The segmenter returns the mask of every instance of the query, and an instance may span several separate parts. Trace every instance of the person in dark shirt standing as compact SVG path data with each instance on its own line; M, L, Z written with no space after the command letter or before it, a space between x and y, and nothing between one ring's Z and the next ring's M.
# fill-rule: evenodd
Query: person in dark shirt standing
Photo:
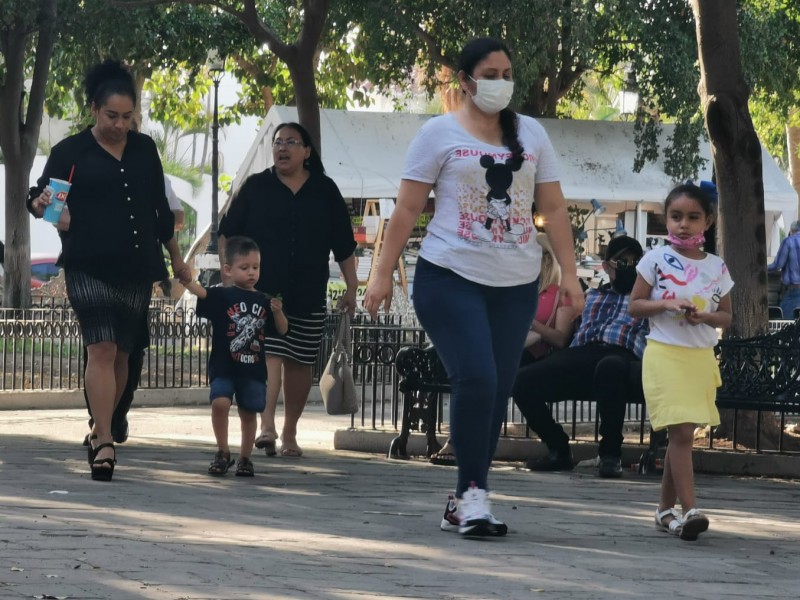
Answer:
M794 221L790 227L790 235L782 241L776 258L767 268L768 272L781 271L781 279L783 286L780 303L784 319L794 319L794 309L800 307L800 221Z
M332 250L348 286L337 307L351 315L355 312L357 281L354 251L356 247L348 210L337 186L324 172L322 162L307 131L296 122L277 125L273 138L274 166L247 179L232 201L219 226L221 264L226 260L226 237L244 235L256 241L263 254L258 289L272 296L281 295L289 323L289 333L284 337L266 337L266 350L269 382L267 404L261 419L261 432L255 443L269 455L276 454L275 415L282 374L285 414L281 437L281 456L299 457L303 452L297 442L297 424L305 407L312 382L312 370L321 342L326 311L326 293L329 274L328 261Z
M264 344L266 335L273 338L285 335L288 329L288 321L282 311L282 301L276 297L270 298L255 289L260 270L260 254L257 244L251 239L241 236L228 238L223 274L233 284L228 287L204 287L195 282L183 281L187 289L198 298L197 314L211 321L213 334L209 368L211 383L212 424L217 443L218 450L208 470L210 475L224 475L233 463L228 442L228 416L234 395L241 423L241 447L236 476L254 476L254 468L251 459L257 425L257 416L265 407L267 373L265 363Z
M112 415L127 382L128 358L140 337L142 323L149 305L153 282L167 277L161 245L168 249L175 274L180 277L190 277L173 235L174 219L166 199L162 167L156 145L150 137L131 130L136 100L136 88L131 74L119 61L107 60L89 70L84 83L86 95L96 124L54 145L38 184L30 190L27 202L29 211L40 219L51 201L52 191L48 186L50 177L70 181L71 185L67 200L70 222L68 235L62 236L62 258L68 298L80 325L84 344L89 349L85 383L94 420L89 452L93 480L111 481L116 463L116 455L111 432Z

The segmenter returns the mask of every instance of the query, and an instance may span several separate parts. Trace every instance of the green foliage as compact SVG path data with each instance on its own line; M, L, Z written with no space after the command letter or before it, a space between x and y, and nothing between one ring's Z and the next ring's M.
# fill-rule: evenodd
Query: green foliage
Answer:
M86 123L90 121L80 82L90 67L106 58L114 58L126 61L137 79L142 81L159 69L176 69L180 64L203 65L213 41L224 40L226 53L241 48L246 39L252 47L252 42L239 22L226 14L217 14L205 8L182 4L175 4L123 9L112 6L101 0L59 0L59 22L60 38L54 53L46 105L49 114Z
M186 256L193 243L196 238L197 232L197 211L185 202L182 201L182 206L185 216L184 228L176 234L179 249L182 256Z
M225 194L229 194L232 188L233 178L232 176L224 172L219 174L218 182L219 190Z
M77 344L66 343L62 340L57 339L55 340L43 338L0 338L0 353L7 355L40 355L67 358L77 358L82 355L82 348Z
M361 81L366 80L390 94L398 88L411 89L417 80L431 96L440 87L439 72L443 65L454 69L461 46L473 36L490 35L504 39L513 53L515 88L514 105L526 114L603 120L619 118L619 111L611 107L615 95L623 86L623 67L633 71L640 98L636 135L638 153L634 167L637 171L664 152L666 172L677 180L696 175L704 160L698 157L698 139L704 127L696 88L700 77L695 26L690 4L685 0L617 0L553 2L549 0L497 0L480 2L455 0L445 3L429 0L341 0L333 5L332 15L343 15L359 25L354 32L353 54L363 58ZM740 0L740 30L743 59L756 103L762 104L756 124L768 128L766 137L773 154L780 146L779 122L785 122L789 107L797 105L800 76L800 7L794 0ZM664 122L675 122L676 128L667 148L659 149L658 135Z
M752 90L749 106L754 125L763 144L785 170L788 166L785 125L797 125L798 116L792 117L792 110L800 104L800 8L797 3L790 0L751 0L744 4L740 13L739 30L746 78Z

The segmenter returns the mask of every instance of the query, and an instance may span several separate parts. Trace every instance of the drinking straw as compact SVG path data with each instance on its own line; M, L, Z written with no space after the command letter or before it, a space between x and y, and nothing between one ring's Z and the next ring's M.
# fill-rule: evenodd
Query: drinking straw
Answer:
M71 179L72 180L75 168L75 164L74 166L73 164L68 178L68 182L71 183Z

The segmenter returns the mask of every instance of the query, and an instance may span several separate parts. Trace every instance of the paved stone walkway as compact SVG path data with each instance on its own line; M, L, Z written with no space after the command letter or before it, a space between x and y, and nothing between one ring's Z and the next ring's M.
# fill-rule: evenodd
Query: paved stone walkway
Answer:
M205 471L214 451L207 408L178 407L135 410L130 441L119 447L119 464L112 484L91 482L81 441L86 416L80 411L0 411L0 600L27 598L194 600L289 599L343 600L377 598L489 599L752 598L797 598L800 557L800 482L712 476L698 476L699 502L712 518L712 530L695 543L683 542L653 529L652 515L658 495L658 480L627 474L623 480L600 480L591 472L535 474L501 463L492 472L496 514L507 521L512 532L504 539L470 541L437 529L447 492L454 484L455 470L418 461L390 462L382 456L332 451L333 431L350 420L322 415L319 407L310 407L299 439L307 454L300 459L255 457L257 473L254 479L209 477ZM232 412L232 442L238 434L238 420Z

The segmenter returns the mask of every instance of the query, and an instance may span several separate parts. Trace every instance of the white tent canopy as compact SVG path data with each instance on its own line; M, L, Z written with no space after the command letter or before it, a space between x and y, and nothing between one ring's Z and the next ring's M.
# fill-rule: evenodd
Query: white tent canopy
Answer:
M595 198L603 202L648 202L661 203L669 190L676 182L664 172L663 151L673 133L674 126L664 125L660 140L661 154L657 162L647 162L639 173L633 172L633 162L636 149L634 141L634 124L622 122L541 119L560 158L562 188L567 199L573 201L583 201ZM786 177L766 150L762 147L763 173L766 211L781 212L793 221L797 211L797 195ZM702 180L712 180L711 150L708 141L700 140L700 155L707 160L698 177Z
M632 170L635 155L634 123L619 122L540 119L560 159L561 183L567 202L580 203L596 199L608 206L609 214L634 210L638 216L645 207L656 211L669 190L677 183L664 172L663 153L655 163L646 163L638 174ZM410 142L430 115L331 110L321 110L322 159L327 173L337 184L345 198L393 198L397 195L406 152ZM797 219L797 194L770 155L762 148L767 240L774 238L774 225L782 215L785 224ZM296 109L292 107L272 106L233 181L232 190L236 190L249 175L259 172L272 165L271 141L277 124L298 120ZM711 154L708 142L701 140L700 153L707 161L699 179L711 180ZM637 217L632 234L644 241L645 232L642 220ZM665 148L674 126L664 124L660 147ZM778 248L768 248L768 254L774 254Z
M432 115L331 110L321 110L322 160L327 173L336 182L344 198L396 198L405 153L411 141L421 126ZM259 172L273 164L271 142L276 126L283 122L298 122L296 109L292 107L273 106L268 113L254 143L241 165L234 180L232 189L236 190L249 175Z
M634 123L540 119L548 133L560 159L561 181L565 196L569 202L587 202L594 198L604 202L648 202L661 203L666 194L675 183L664 171L662 159L645 165L639 173L633 173L633 160L636 150L634 142ZM408 145L424 122L433 115L331 110L321 110L322 158L327 172L336 182L345 198L390 198L396 196ZM232 189L237 189L247 176L272 165L271 141L275 127L282 122L297 121L296 108L274 106L268 113L256 139L237 173ZM797 195L782 172L766 151L762 150L766 210L783 213L786 219L795 220L797 212ZM700 152L707 161L699 179L712 179L709 142L701 141ZM663 125L662 148L674 129L671 125Z

